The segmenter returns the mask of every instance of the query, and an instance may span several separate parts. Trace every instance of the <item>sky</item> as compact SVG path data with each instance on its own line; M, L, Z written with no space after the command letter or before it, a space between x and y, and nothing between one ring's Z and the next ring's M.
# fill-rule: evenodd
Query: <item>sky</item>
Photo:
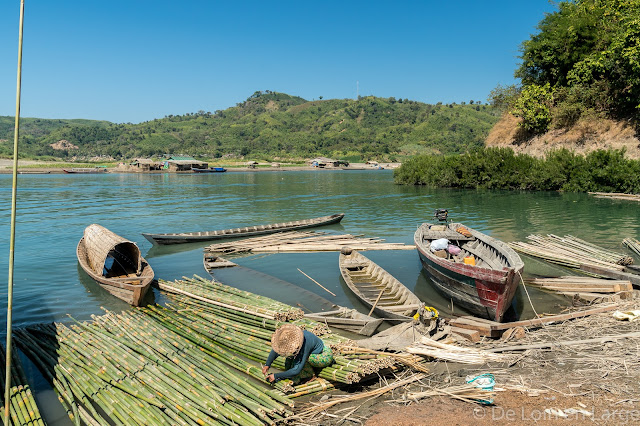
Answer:
M278 91L310 100L369 96L404 98L427 103L485 101L493 87L517 83L513 74L518 65L519 45L536 32L536 26L545 15L558 9L549 0L515 0L402 1L232 1L64 0L25 0L21 110L21 117L106 120L117 123L136 123L190 112L223 110L245 100L257 90ZM0 116L15 115L20 0L0 1Z

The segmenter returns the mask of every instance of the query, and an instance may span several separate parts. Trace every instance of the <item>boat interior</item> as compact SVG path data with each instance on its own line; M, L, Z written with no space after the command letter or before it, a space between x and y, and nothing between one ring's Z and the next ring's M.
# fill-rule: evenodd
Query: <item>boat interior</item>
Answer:
M460 248L460 253L453 254L448 250L439 250L432 253L436 256L450 261L456 263L465 263L465 258L473 257L475 262L475 266L482 268L488 268L496 270L501 270L511 266L508 259L497 249L486 241L469 234L465 235L456 230L465 227L457 223L449 223L447 224L424 224L422 234L425 247L429 251L431 241L442 238L448 239L450 244Z

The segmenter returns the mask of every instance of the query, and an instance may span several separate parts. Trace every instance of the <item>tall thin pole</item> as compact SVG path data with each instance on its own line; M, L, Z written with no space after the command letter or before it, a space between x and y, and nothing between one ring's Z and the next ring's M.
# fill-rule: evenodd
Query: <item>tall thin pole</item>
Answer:
M12 196L11 219L10 244L8 287L7 324L6 349L5 392L4 419L10 425L10 401L11 379L11 360L12 310L13 288L14 253L15 247L15 233L17 190L18 148L21 87L22 61L23 28L24 16L24 0L21 0L20 11L18 64L17 73L17 81L16 104L14 136L14 150L13 173Z

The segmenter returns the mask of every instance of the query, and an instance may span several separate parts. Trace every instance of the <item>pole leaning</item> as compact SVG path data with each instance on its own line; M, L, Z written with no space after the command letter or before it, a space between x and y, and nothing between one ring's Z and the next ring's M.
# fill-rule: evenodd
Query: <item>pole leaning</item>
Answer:
M20 9L18 56L17 79L16 104L14 136L14 152L13 171L12 194L10 244L8 286L7 323L6 350L5 389L5 402L4 409L5 419L10 422L10 401L11 379L11 356L12 314L14 258L15 242L15 229L17 197L17 179L18 157L19 124L20 110L21 88L22 62L23 27L24 17L24 0L21 0Z

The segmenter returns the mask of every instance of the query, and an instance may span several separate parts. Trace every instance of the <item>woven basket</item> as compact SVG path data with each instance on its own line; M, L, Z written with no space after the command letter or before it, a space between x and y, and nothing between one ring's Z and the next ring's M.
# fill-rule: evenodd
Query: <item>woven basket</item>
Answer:
M116 259L120 268L131 273L140 274L142 268L140 251L136 244L123 238L103 227L97 224L92 224L87 227L84 232L84 242L87 253L88 262L92 270L99 275L103 275L106 259L110 255Z

